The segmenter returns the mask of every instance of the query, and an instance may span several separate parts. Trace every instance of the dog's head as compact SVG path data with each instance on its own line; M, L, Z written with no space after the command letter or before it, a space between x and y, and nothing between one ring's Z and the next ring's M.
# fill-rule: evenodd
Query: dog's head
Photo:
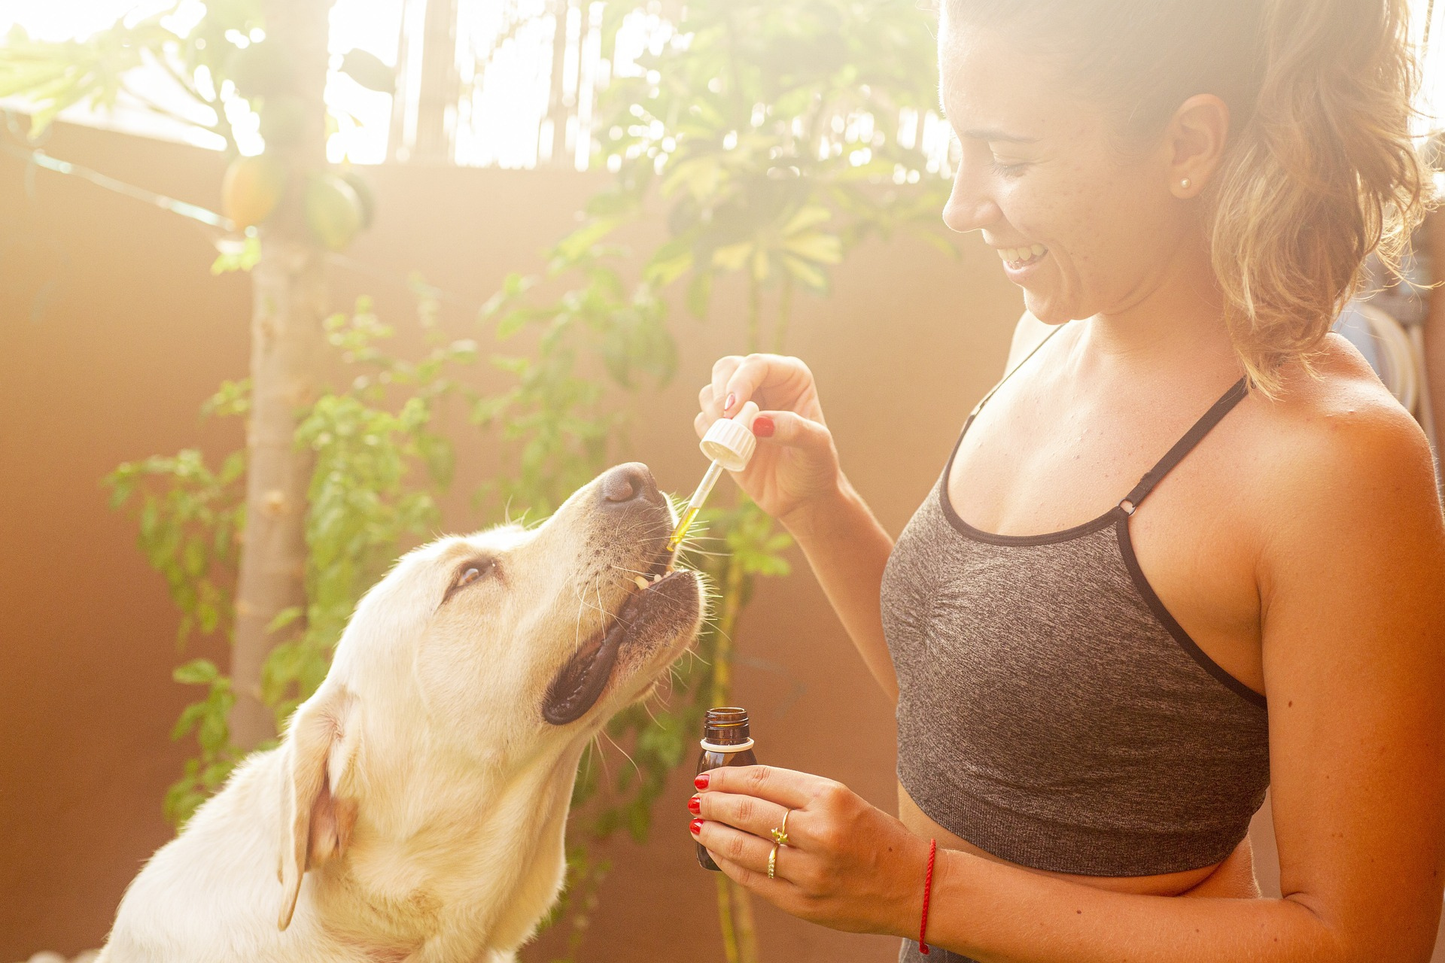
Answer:
M345 850L361 793L355 763L365 731L368 757L443 754L497 772L588 738L614 713L648 693L697 632L704 610L698 573L674 567L667 543L676 517L645 466L634 462L613 468L576 492L546 522L528 529L514 523L468 536L442 539L408 553L360 603L339 644L329 675L317 693L297 710L283 746L289 773L282 859L283 930L289 921L304 870Z

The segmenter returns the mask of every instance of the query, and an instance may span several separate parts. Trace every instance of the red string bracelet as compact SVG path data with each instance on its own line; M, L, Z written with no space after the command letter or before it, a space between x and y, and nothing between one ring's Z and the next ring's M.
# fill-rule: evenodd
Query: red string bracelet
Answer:
M925 940L931 887L936 851L936 838L930 841L930 847L923 898L922 915L920 927L919 946L920 952L925 955L930 954L930 949Z

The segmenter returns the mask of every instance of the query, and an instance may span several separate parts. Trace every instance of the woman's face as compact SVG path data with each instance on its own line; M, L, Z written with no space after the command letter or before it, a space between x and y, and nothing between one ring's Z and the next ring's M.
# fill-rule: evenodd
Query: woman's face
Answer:
M1142 304L1174 270L1188 230L1187 206L1170 192L1169 148L1162 142L1122 153L1112 123L1101 108L1073 92L1058 65L1043 54L1023 48L1007 33L968 24L952 24L945 16L940 35L941 98L949 121L962 144L962 157L943 216L950 229L962 232L981 230L984 240L999 253L1007 276L1024 290L1026 306L1035 317L1052 324L1099 315L1119 315Z

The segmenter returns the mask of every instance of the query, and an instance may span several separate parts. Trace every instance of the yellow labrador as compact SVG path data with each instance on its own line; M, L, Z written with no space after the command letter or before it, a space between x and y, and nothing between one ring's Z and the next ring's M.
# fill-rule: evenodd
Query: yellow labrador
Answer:
M465 537L444 538L407 554L360 602L338 646L328 675L318 691L298 708L278 749L251 756L173 841L160 849L128 887L101 959L102 963L245 961L493 963L510 960L552 904L564 878L564 827L580 753L609 716L647 694L696 635L704 609L698 574L674 567L665 545L676 516L642 464L613 468L574 494L548 521L530 530L513 524Z

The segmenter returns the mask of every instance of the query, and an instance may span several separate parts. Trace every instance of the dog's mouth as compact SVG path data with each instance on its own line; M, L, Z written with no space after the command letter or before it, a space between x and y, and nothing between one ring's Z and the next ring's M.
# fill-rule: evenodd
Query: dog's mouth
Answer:
M609 617L602 629L592 636L559 671L548 688L543 705L543 716L550 724L563 725L579 719L595 705L606 688L622 650L627 644L650 644L673 636L697 618L697 575L688 569L674 569L675 554L664 550L653 562L645 575L635 576L636 588L631 590L618 610Z

